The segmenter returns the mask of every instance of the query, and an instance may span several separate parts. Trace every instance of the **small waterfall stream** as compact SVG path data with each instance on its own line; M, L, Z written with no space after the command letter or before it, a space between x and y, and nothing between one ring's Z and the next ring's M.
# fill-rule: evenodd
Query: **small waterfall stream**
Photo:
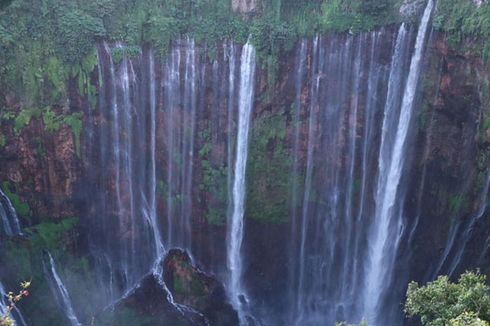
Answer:
M7 237L18 236L22 236L23 234L21 225L16 212L10 200L0 188L0 216L2 223L3 227L2 231ZM0 281L0 316L4 316L7 312L9 305L6 292L4 288L2 283ZM13 310L11 316L13 320L16 325L26 325L26 323L21 312L16 305Z
M242 49L240 76L239 100L238 113L238 129L237 134L236 157L234 168L234 175L232 195L233 210L228 223L227 248L227 266L230 274L230 278L228 286L229 296L234 307L238 312L241 324L245 324L245 320L243 303L247 301L246 291L243 287L242 280L242 249L245 206L245 182L249 135L251 115L253 107L255 79L255 48L247 42Z
M0 188L0 216L3 226L3 231L6 236L19 236L23 234L20 222L16 212L11 202L4 192Z
M46 255L47 257L47 261L43 261L45 274L54 297L56 298L60 307L62 307L64 313L71 325L76 326L82 325L79 321L74 311L68 291L65 286L63 282L57 272L54 260L49 251Z
M459 219L450 230L447 242L438 264L434 270L432 277L434 280L438 275L445 274L452 277L462 262L462 261L467 245L470 240L476 224L479 221L486 211L490 200L488 197L490 188L490 172L487 172L484 184L480 196L478 210L466 221ZM485 244L481 255L483 255L486 249L486 245Z

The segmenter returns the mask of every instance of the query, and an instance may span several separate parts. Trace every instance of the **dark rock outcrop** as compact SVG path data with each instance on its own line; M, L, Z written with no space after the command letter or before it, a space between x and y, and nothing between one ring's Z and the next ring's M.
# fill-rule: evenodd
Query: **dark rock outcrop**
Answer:
M114 306L114 311L106 311L98 318L101 323L113 324L128 311L132 311L134 316L142 323L147 322L152 325L174 325L179 326L198 325L229 326L238 325L238 316L226 299L224 286L214 278L204 273L194 266L186 252L174 249L170 251L162 262L163 277L171 296L160 283L157 276L151 273L146 276L129 294Z

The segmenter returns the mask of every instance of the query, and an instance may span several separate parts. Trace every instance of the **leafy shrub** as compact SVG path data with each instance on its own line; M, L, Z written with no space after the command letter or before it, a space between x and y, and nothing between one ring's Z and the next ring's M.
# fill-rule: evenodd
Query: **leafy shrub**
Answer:
M82 126L81 115L80 113L74 113L72 114L64 117L63 122L71 128L74 139L76 151L77 156L80 157L80 139Z
M105 36L106 32L102 20L89 15L80 10L76 9L61 13L59 18L60 44L64 49L64 56L66 61L74 63L80 62L93 48L94 43L97 38Z
M411 282L408 287L405 308L407 315L411 317L416 316L420 317L422 324L428 326L467 325L487 325L490 318L490 289L485 283L486 277L477 272L467 272L461 275L457 283L451 283L447 276L439 276L436 280L421 287L415 282ZM470 320L465 324L462 322Z
M490 2L483 3L479 8L474 4L472 0L440 0L437 4L437 11L434 20L434 26L438 29L447 33L449 44L455 49L459 50L459 46L465 38L474 39L480 39L483 41L482 54L487 59L490 52Z
M50 222L43 222L32 227L24 229L29 238L31 242L33 247L37 250L47 250L51 251L58 250L63 250L64 244L62 240L65 233L72 231L79 223L79 219L74 217L70 217L62 220L58 223Z
M61 116L57 116L56 113L49 108L47 108L43 113L43 121L45 128L46 131L51 132L55 132L59 130L62 121L62 117Z
M35 110L31 109L24 109L20 111L18 115L15 119L14 126L14 131L16 135L19 135L22 129L30 123L31 119L35 113Z
M141 48L138 46L123 46L119 47L116 47L111 50L111 55L112 53L113 60L116 65L120 63L125 57L127 58L138 57L141 53Z

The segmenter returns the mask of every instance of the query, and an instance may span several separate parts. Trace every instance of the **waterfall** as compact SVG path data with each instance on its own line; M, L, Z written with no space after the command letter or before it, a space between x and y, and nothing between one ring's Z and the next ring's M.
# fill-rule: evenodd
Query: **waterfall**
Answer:
M305 69L307 50L307 41L302 39L297 55L296 62L295 91L293 128L294 126L293 151L292 178L291 203L290 211L291 215L291 234L290 249L294 254L291 258L290 264L297 267L298 263L296 259L298 250L296 232L300 222L298 218L299 214L298 206L300 194L298 189L300 185L299 156L301 129L301 98L303 87L303 83L305 76ZM297 277L296 272L297 272L296 268L291 268L288 275L289 291L289 302L293 307L295 304L295 294L297 290L295 282ZM290 312L291 316L295 316L293 308Z
M231 172L231 168L233 164L233 146L234 142L232 137L234 130L234 126L233 122L235 117L235 84L236 62L236 47L232 41L227 50L224 50L228 52L228 95L227 118L227 130L228 134L227 141L227 165L228 169L227 178L228 201L227 204L227 216L231 216L233 208L233 201L231 200L233 195L233 175Z
M234 307L238 311L241 324L245 324L245 318L243 314L243 301L247 299L245 291L242 282L242 248L245 205L245 182L249 135L249 129L253 104L253 99L255 82L255 48L248 42L243 46L241 60L239 97L237 142L236 149L236 158L234 168L234 175L232 195L233 209L228 221L227 248L227 267L230 273L229 278L228 290L231 301Z
M4 288L2 283L0 281L0 317L1 317L5 316L8 312L8 311L10 304L8 301L7 297L7 293ZM14 326L17 325L21 325L25 326L27 325L23 317L23 316L17 306L14 306L14 308L11 312L10 316L14 323Z
M174 180L175 168L176 164L174 163L175 149L178 140L176 139L179 122L175 120L176 116L175 112L178 112L178 108L180 95L180 48L174 48L168 56L165 69L166 74L163 83L164 92L166 96L165 101L165 106L168 113L167 124L166 124L168 160L167 165L167 213L167 234L166 241L169 246L175 242L173 238L174 234L174 209L174 188L177 188L177 184Z
M461 264L467 245L471 238L476 224L484 214L488 206L489 201L488 196L490 188L490 172L488 170L479 200L479 204L477 212L470 217L468 222L465 224L463 220L458 220L451 229L448 238L446 245L438 264L431 277L434 279L442 273L453 276L457 269Z
M183 126L182 155L184 168L181 171L182 186L181 213L181 220L183 224L181 229L183 237L182 246L191 249L192 225L192 188L193 160L195 133L197 96L196 89L197 80L195 40L187 38L185 66L183 105L184 115Z
M360 279L363 268L359 258L364 255L364 236L360 234L364 227L362 216L369 214L367 201L363 203L371 187L368 176L371 166L374 139L375 111L380 101L377 94L382 87L384 71L379 63L379 50L383 45L379 42L390 37L381 38L382 32L373 32L339 39L318 36L313 40L310 73L309 104L304 123L308 126L307 132L306 165L298 168L298 173L304 176L302 199L297 221L292 219L292 249L290 272L290 299L289 322L295 325L309 325L332 324L339 320L356 320ZM295 156L301 155L294 150ZM299 159L295 157L293 163Z
M371 324L384 325L396 324L401 316L400 309L387 297L396 296L401 291L395 283L395 267L399 244L406 232L402 213L405 193L403 183L404 163L408 158L408 143L412 137L411 127L413 108L428 25L433 5L430 0L421 20L413 54L410 61L410 45L413 35L403 23L395 35L384 29L354 36L336 37L317 37L313 40L309 70L309 104L304 117L293 116L294 129L304 123L307 127L307 145L304 166L294 166L300 154L293 134L293 175L304 175L301 208L296 212L291 208L291 233L288 300L290 307L286 319L288 323L296 325L310 325L331 324L341 320L356 322L366 316ZM301 47L296 62L296 74L301 74ZM302 91L296 86L295 106ZM391 60L383 59L391 49ZM387 293L390 287L395 294Z
M299 259L298 288L296 297L295 310L296 318L299 318L298 323L303 317L302 306L305 301L304 296L306 292L304 282L306 265L305 263L308 217L308 208L311 190L313 161L313 148L315 131L316 113L317 97L320 79L319 66L321 66L318 61L324 58L318 54L318 47L319 37L317 36L313 43L313 64L312 68L313 74L313 80L310 93L311 99L309 120L308 127L308 146L307 153L306 174L303 198L302 221L300 238Z
M385 120L383 124L383 132L379 163L378 190L377 189L375 216L369 242L368 268L365 282L366 288L364 295L365 306L364 310L369 319L375 322L380 309L380 302L382 293L391 286L389 280L393 271L397 247L402 233L403 223L396 204L400 200L397 195L405 161L406 142L413 111L413 106L420 73L422 58L428 26L433 7L433 1L429 0L424 12L417 35L414 53L411 60L410 69L402 101L398 123L394 130L385 124L390 123L394 120L389 118L389 106L385 112ZM388 136L392 134L396 132L392 147L385 144ZM406 28L402 24L401 29Z
M241 48L232 42L226 42L212 61L206 61L205 52L189 37L177 41L161 61L151 49L144 49L140 56L115 61L112 53L122 47L99 46L99 112L92 117L97 125L94 141L99 141L100 150L95 153L93 163L109 167L93 177L95 190L100 194L91 212L96 230L90 230L92 247L103 278L100 284L106 284L112 300L131 290L147 272L153 272L168 295L167 300L185 315L189 309L176 303L164 282L160 260L169 248L178 247L190 251L203 265L223 277L230 302L238 312L241 324L246 324L251 315L266 314L267 301L249 300L252 292L245 285L245 259L242 246L245 238L245 204L247 161L255 89L255 50L249 42ZM285 133L292 152L290 200L287 204L290 212L290 242L284 244L289 265L284 277L288 282L283 307L281 318L284 324L308 326L333 323L342 320L357 322L364 316L380 325L397 324L392 317L376 318L388 311L399 310L395 303L388 300L387 289L396 286L395 266L400 243L407 233L403 211L405 196L404 170L412 134L413 107L428 24L433 4L429 0L416 36L404 23L397 31L386 29L354 35L317 36L311 41L303 40L298 43L294 76L284 87L291 87L291 110L285 113L291 126ZM226 216L226 249L219 234ZM216 225L208 215L211 207L218 216ZM224 262L227 274L221 275ZM229 192L218 195L219 188ZM193 166L201 163L201 171ZM197 189L207 189L197 195Z
M23 235L21 226L16 212L11 202L4 192L0 188L0 216L3 226L3 230L6 236L16 236Z
M187 38L186 41L179 41L168 56L164 71L163 90L165 97L165 108L167 143L167 204L167 235L166 244L170 247L178 247L190 250L192 242L192 203L193 167L197 106L198 72L196 67L198 63L196 55L195 43L193 39ZM183 56L184 74L181 77L181 62ZM185 48L185 55L181 55L181 47ZM183 85L180 83L183 76Z
M157 146L157 93L154 58L151 51L147 52L148 64L145 70L139 69L139 60L125 57L116 65L113 59L113 51L122 48L119 44L113 49L105 42L102 47L97 48L99 84L101 88L99 95L99 110L97 136L101 150L92 158L92 166L103 164L109 168L92 177L94 190L99 199L90 211L95 227L90 229L90 247L96 261L99 281L106 288L108 305L135 286L142 276L150 271L156 260L163 257L164 249L158 221L156 192L157 184L156 160Z
M23 234L19 219L15 210L10 200L0 188L0 216L3 226L3 231L6 236L22 236ZM0 281L0 316L3 316L7 313L9 305L10 304L7 299L7 293L6 293L2 283ZM11 314L13 320L15 325L26 325L25 321L20 311L16 305Z
M48 259L47 263L43 261L44 269L45 274L49 284L51 291L53 295L57 300L59 304L62 308L65 315L69 320L71 325L77 326L82 325L79 321L74 311L68 291L63 283L56 270L56 267L53 259L50 253L48 251L47 255Z
M156 82L155 71L154 56L152 50L149 53L149 65L150 87L149 95L150 99L150 122L151 126L150 133L150 164L149 201L148 206L151 228L153 232L153 239L155 243L155 259L163 258L164 249L157 219L156 186Z

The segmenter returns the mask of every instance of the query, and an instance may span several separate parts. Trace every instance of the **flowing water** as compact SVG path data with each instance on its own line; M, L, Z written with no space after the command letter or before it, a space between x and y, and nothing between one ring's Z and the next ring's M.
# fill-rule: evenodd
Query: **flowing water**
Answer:
M4 192L0 188L0 216L3 227L3 233L7 236L18 236L23 235L21 225L19 219L15 210L11 202Z
M0 188L0 216L2 223L3 227L2 231L7 237L16 236L22 236L23 234L19 219L15 210L10 200ZM4 288L2 283L0 281L0 316L4 316L8 312L9 303L7 298L7 294ZM24 318L19 309L15 307L12 312L11 316L13 320L16 325L26 325Z
M163 60L156 59L152 49L143 51L140 56L131 58L123 56L119 62L115 62L113 52L123 50L123 45L103 43L97 48L99 85L98 114L94 115L94 139L98 141L99 151L92 151L92 164L108 166L107 172L89 171L97 199L90 209L95 227L91 231L89 244L98 270L98 282L105 290L106 303L110 306L132 291L144 275L152 271L168 294L167 300L173 304L174 300L163 281L163 271L158 263L165 255L167 249L177 247L199 253L193 242L193 209L196 205L194 168L196 154L209 156L208 160L215 165L229 167L226 175L229 197L224 204L224 211L230 211L228 250L229 271L223 278L229 281L230 300L239 307L245 293L241 286L241 242L243 238L243 226L245 191L245 173L248 143L248 131L251 118L255 72L255 52L251 44L243 45L241 62L236 59L241 50L231 42L224 44L221 60L215 59L212 65L212 74L208 75L206 62L201 62L204 52L197 48L193 39L187 38L177 41ZM223 155L215 151L203 155L195 146L208 133L210 138L205 140L226 148ZM226 115L220 115L217 109L208 108L205 85L207 76L212 76L213 105L224 107ZM174 303L175 308L186 314L188 309ZM204 131L198 127L212 120ZM219 136L225 130L227 137Z
M483 216L487 209L489 202L490 176L490 172L487 173L484 184L480 196L478 210L467 221L460 219L454 224L449 233L447 242L438 264L434 270L432 277L433 279L442 274L446 275L453 276L457 269L461 264L468 244L472 237L476 224ZM487 246L485 245L482 254L483 256Z
M77 326L82 325L79 321L74 311L68 291L65 286L63 282L57 272L54 260L50 253L48 251L47 256L47 261L43 261L44 267L45 276L48 281L51 291L53 295L57 300L60 307L62 307L64 315L66 316L69 321L71 325Z
M290 238L284 246L288 259L285 309L279 308L280 316L267 316L267 303L261 303L247 287L247 268L246 175L255 86L255 49L248 43L242 47L230 41L225 42L211 61L204 50L189 37L178 40L163 59L157 58L151 49L144 49L140 56L114 61L113 52L123 46L103 44L98 47L100 92L94 130L99 150L93 154L93 164L108 166L108 172L93 176L98 197L91 212L96 229L92 231L90 244L110 303L128 292L148 272L153 271L168 294L167 300L185 314L189 307L177 305L162 279L163 272L157 263L165 254L167 249L178 247L187 250L224 281L229 300L238 313L241 324L247 324L253 315L268 324L321 325L343 320L358 322L363 318L379 326L400 324L401 313L397 301L405 280L396 273L401 243L412 236L414 228L404 215L406 186L405 173L415 128L417 91L433 3L429 0L417 28L402 24L397 31L383 29L357 35L318 36L298 42L294 71L290 111L291 187L289 194ZM444 258L442 263L454 270L465 251L464 245L452 250L451 260ZM204 226L204 217L226 230L226 240L215 233L216 227ZM475 218L462 236L470 239ZM99 212L108 212L103 218L99 218Z
M167 236L164 242L169 247L191 248L192 242L192 201L193 163L196 121L198 78L198 65L194 40L189 39L185 41L180 41L170 54L165 65L165 74L163 82L163 91L165 95L165 127L167 135L166 146L168 159L166 180L167 192ZM180 75L183 69L183 76Z
M289 275L290 319L295 325L316 325L343 320L357 322L363 317L377 325L390 325L399 323L400 311L389 302L388 288L398 294L394 273L399 245L406 229L403 213L404 194L403 175L408 153L407 145L413 134L412 122L417 89L426 39L433 3L429 0L419 27L413 50L410 46L412 33L402 24L389 45L390 35L384 30L342 38L316 37L311 45L311 62L308 116L306 163L302 172L304 185L301 219L294 218L297 213L292 209L292 238L298 245L292 244ZM390 64L381 63L382 48L392 47ZM301 79L303 60L300 49L296 63L297 80ZM303 91L302 86L297 86L297 98ZM375 172L378 179L370 177ZM295 127L301 123L294 121ZM399 311L391 315L392 310Z
M234 167L234 176L232 190L232 203L233 207L231 216L229 218L227 240L227 265L229 272L229 281L227 289L232 303L235 309L237 309L241 323L245 323L245 318L243 314L243 305L247 300L247 295L242 283L242 245L244 234L245 192L245 182L247 159L249 135L250 123L253 106L255 79L255 49L251 44L247 43L242 50L240 74L239 102L238 109L238 118L236 156Z
M398 195L400 182L404 167L407 138L412 119L414 103L425 45L426 37L433 6L433 1L429 0L424 12L417 35L414 52L411 59L410 68L400 110L398 123L393 125L392 107L390 101L390 90L388 90L388 105L385 109L385 119L383 123L383 129L379 162L378 181L376 199L375 217L369 241L368 268L365 283L364 299L365 303L364 313L370 321L377 323L383 292L389 290L391 283L386 281L391 279L398 247L404 227L399 205L402 201ZM401 25L398 38L405 33L405 26ZM389 147L389 137L394 134L393 145Z

